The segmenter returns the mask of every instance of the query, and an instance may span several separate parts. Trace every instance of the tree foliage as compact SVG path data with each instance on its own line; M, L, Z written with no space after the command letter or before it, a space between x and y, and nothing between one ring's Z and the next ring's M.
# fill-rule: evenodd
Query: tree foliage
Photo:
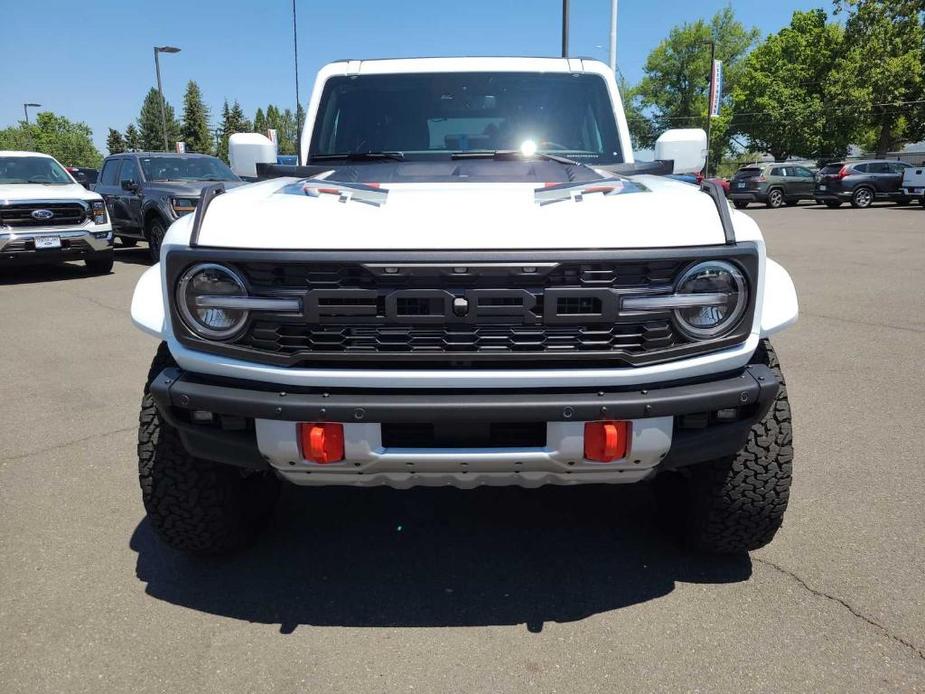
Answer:
M126 151L126 143L123 134L119 131L113 128L109 128L107 139L107 148L110 155L121 153Z
M855 140L881 156L907 142L925 138L925 74L925 0L835 0L836 11L846 14L844 49L832 72L828 93L833 107L851 112L855 126Z
M650 114L651 128L636 127L639 144L644 147L652 146L656 134L672 127L705 127L707 120L709 92L711 41L715 44L715 58L724 62L725 93L729 94L738 82L742 60L759 38L759 31L755 28L749 29L736 19L730 6L716 13L709 23L700 20L672 28L668 36L649 54L644 67L645 76L634 91L635 106ZM716 160L728 147L728 129L714 119L710 154Z
M160 151L164 150L161 104L160 95L157 89L152 87L146 95L138 119L138 125L141 149L147 151ZM175 117L174 108L165 100L165 107L168 142L168 150L175 150L176 143L180 138L180 126Z
M51 155L65 166L99 167L103 157L92 142L92 131L86 123L71 121L65 117L47 111L38 113L34 123L27 125L24 121L20 121L19 125L0 130L0 149L35 151Z
M181 131L181 139L185 142L186 152L212 153L212 137L209 128L209 109L205 106L200 89L195 81L189 80L184 96L183 115Z
M747 56L743 64L733 94L735 113L732 118L732 130L746 136L755 148L768 152L779 162L794 154L819 159L844 157L852 136L850 124L845 122L847 111L831 108L827 101L827 86L829 74L842 49L843 32L840 25L828 22L825 10L819 9L806 12L794 12L790 25L767 39Z
M142 142L140 133L134 123L129 123L124 134L125 145L126 151L140 151L142 148Z
M235 133L248 132L252 131L252 124L244 115L243 110L236 99L230 107L227 99L223 102L221 122L219 130L216 156L218 156L228 163L228 142L230 135Z

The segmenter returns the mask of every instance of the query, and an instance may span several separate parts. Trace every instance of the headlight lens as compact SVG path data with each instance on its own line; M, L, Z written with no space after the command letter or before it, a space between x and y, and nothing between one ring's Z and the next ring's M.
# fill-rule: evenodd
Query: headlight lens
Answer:
M101 200L96 201L91 201L91 206L94 223L98 225L105 224L107 221L107 215L105 203Z
M720 336L734 328L744 313L748 303L748 288L743 274L734 264L723 261L708 261L694 265L683 274L676 286L675 293L681 295L712 294L725 296L725 300L720 299L718 303L714 303L675 309L674 314L676 322L683 333L694 339L708 339Z
M247 310L208 306L205 297L242 297L247 295L246 287L240 277L230 269L221 265L210 263L204 263L193 266L182 274L177 286L176 299L179 311L188 327L202 337L219 340L227 339L235 335L243 328L248 316Z
M197 203L197 199L187 198L171 198L171 203L173 210L177 216L182 216L194 211Z

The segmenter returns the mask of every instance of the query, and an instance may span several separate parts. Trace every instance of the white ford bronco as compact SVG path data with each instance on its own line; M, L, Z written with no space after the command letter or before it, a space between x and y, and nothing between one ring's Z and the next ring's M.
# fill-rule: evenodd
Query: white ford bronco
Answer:
M0 151L0 268L83 260L89 271L95 273L109 273L113 264L113 239L111 223L102 197L79 184L63 166L49 155L25 151Z
M730 208L716 184L690 185L660 175L701 170L707 141L701 130L670 131L659 140L655 162L636 163L613 73L600 62L580 59L447 58L335 62L320 70L308 108L298 167L277 166L270 142L256 133L232 137L231 154L236 173L264 180L225 192L220 183L204 191L195 213L175 221L164 239L159 262L140 277L131 306L135 324L161 341L144 389L138 445L142 497L152 526L168 544L190 552L225 552L250 540L271 514L280 483L395 487L633 483L650 480L687 541L705 552L741 552L769 543L782 522L791 482L791 420L783 375L768 338L797 319L797 298L788 272L769 258L755 221Z

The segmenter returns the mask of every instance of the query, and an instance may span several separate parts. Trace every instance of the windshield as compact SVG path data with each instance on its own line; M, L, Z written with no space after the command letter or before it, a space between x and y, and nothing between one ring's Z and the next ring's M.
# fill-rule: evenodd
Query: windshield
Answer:
M151 181L180 180L213 181L238 181L238 177L220 160L210 157L182 157L159 156L155 157L139 157L146 180Z
M437 73L352 76L331 78L325 83L311 144L312 156L375 152L403 152L407 158L445 158L453 153L490 150L527 150L561 155L584 163L605 164L622 162L615 118L605 81L597 75L541 73Z
M18 157L0 157L0 184L26 184L33 183L53 185L64 185L73 184L74 182L62 167L54 160L47 157Z
M734 178L748 178L758 176L761 174L761 169L756 167L749 167L740 169L735 173Z

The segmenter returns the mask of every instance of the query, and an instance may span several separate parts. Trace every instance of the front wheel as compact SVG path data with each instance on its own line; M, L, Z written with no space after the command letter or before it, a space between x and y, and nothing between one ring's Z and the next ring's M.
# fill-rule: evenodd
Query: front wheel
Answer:
M681 473L666 473L656 478L656 487L665 515L672 518L688 544L699 550L714 553L735 553L757 549L769 543L781 526L789 497L793 460L791 413L783 376L776 354L768 341L763 340L756 353L756 362L769 366L778 378L780 386L776 399L764 417L751 428L745 444L735 456L693 466Z
M768 193L767 202L767 207L774 209L780 208L784 203L784 197L783 192L779 189L773 189Z
M278 495L279 482L271 472L252 472L192 457L184 448L177 430L162 418L149 391L151 382L164 369L175 365L166 345L162 343L151 365L140 411L137 449L142 497L149 521L156 534L171 547L192 554L218 554L232 551L249 543L270 518Z
M159 262L161 245L166 232L164 224L161 220L156 218L149 223L147 237L150 257L153 262Z
M740 210L745 209L749 206L749 201L745 200L734 200L733 203L735 208Z

